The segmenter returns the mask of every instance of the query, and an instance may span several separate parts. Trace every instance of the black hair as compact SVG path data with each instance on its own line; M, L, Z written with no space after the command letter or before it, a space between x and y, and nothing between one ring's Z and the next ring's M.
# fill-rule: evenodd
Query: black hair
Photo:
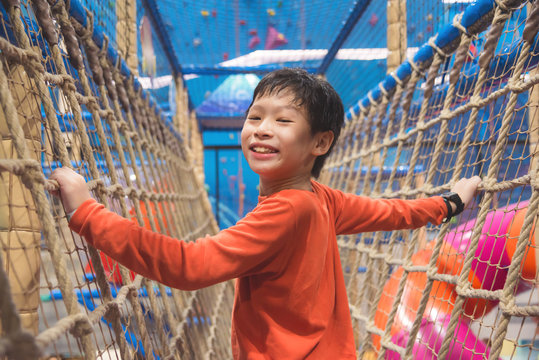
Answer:
M296 68L284 68L272 72L263 77L254 90L253 99L247 111L249 111L255 99L269 95L277 94L284 91L290 91L294 97L293 101L295 105L304 107L306 109L311 129L311 134L314 135L320 132L332 131L334 135L334 140L326 154L318 156L314 163L311 174L316 179L319 175L326 159L329 155L340 134L344 121L344 110L342 102L339 96L333 87L325 80L302 69Z

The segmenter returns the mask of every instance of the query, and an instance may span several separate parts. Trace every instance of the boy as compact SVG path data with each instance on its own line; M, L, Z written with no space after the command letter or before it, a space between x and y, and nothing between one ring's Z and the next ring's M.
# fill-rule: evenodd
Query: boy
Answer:
M336 239L336 234L342 234L421 227L428 222L439 224L444 218L463 210L458 197L451 197L456 204L441 197L416 200L375 200L334 190L313 180L319 174L325 159L339 135L344 119L343 106L335 90L325 81L298 69L282 69L266 75L257 86L241 134L242 150L250 166L260 177L260 193L258 206L235 225L216 234L187 243L149 231L131 221L110 212L91 198L83 178L69 169L59 169L50 176L59 182L61 196L66 212L74 212L69 225L89 243L137 273L175 288L191 291L237 277L232 323L232 351L235 359L356 359L356 354L349 308ZM453 189L466 205L470 202L480 181L478 177L460 180Z

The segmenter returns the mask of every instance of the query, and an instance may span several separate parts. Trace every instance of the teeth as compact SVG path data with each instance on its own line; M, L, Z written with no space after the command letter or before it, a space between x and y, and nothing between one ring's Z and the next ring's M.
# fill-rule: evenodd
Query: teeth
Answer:
M268 148L262 147L254 147L253 150L258 153L271 153L275 152L275 151Z

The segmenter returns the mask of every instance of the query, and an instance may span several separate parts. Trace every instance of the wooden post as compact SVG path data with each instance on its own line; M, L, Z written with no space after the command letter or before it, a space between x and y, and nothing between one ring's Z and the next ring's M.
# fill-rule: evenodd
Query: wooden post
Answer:
M8 172L0 173L0 255L3 261L4 269L9 278L13 300L17 307L23 328L37 336L38 332L39 281L41 262L40 250L41 244L41 227L30 192L22 182L19 177ZM41 149L41 126L40 103L36 97L28 95L30 90L34 85L28 77L22 65L14 64L6 72L9 83L9 89L12 95L18 114L18 120L23 130L29 157L34 160L40 161ZM18 159L4 112L0 106L0 158L11 159ZM2 332L0 323L0 333Z
M387 48L388 52L387 61L387 73L390 73L396 69L406 58L407 41L406 22L406 0L388 0L387 5L387 22L388 26L387 31Z
M135 75L138 75L137 39L136 8L136 1L130 0L116 0L116 10L117 20L116 29L117 49L126 61L129 68Z
M187 90L184 85L181 73L180 75L175 75L174 79L176 88L175 95L176 111L174 117L174 124L179 133L180 133L186 142L186 146L190 147L191 140L189 139L190 133L190 117L188 105L188 97Z

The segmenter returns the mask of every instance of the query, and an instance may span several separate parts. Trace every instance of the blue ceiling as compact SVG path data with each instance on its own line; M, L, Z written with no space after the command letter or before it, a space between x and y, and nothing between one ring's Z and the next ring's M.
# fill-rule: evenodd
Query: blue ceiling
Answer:
M174 88L170 84L170 75L181 70L188 90L191 109L198 109L206 100L215 98L214 92L222 92L222 85L232 74L251 72L259 76L271 69L284 66L297 66L305 68L312 72L322 72L340 95L346 108L352 107L386 76L386 63L384 55L372 59L332 57L325 58L325 53L345 49L355 49L370 53L387 49L387 0L342 0L338 1L316 0L225 0L221 1L167 0L137 0L137 10L139 77L149 79L152 86L151 93L164 111L174 112ZM442 27L451 23L453 16L469 5L463 0L407 2L407 47L412 49L422 45ZM116 24L115 1L82 0L86 6L93 11L113 44L116 40L115 28ZM143 17L149 20L155 65L155 71L150 67L142 65L141 28ZM293 60L283 57L284 51L314 50L316 56ZM249 58L262 53L266 58L262 63L240 62L244 58ZM227 115L220 112L215 118L214 125L219 126L219 121ZM267 52L269 47L278 52Z

